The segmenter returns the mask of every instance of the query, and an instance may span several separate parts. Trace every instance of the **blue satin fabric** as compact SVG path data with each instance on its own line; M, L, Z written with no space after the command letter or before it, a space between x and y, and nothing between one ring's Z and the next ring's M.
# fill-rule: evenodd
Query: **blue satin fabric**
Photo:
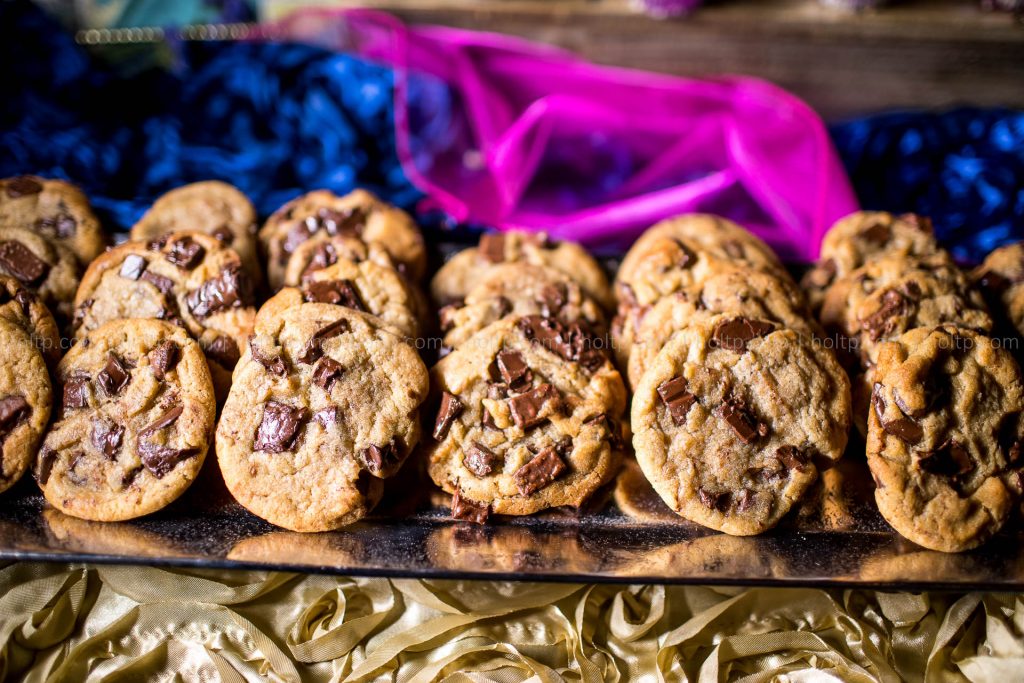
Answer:
M353 57L299 44L197 43L172 45L171 69L149 69L128 78L93 61L53 21L24 3L0 3L0 68L5 75L4 107L0 117L0 177L29 172L70 179L82 185L109 227L127 229L160 193L184 183L213 177L233 183L250 196L263 216L290 198L309 189L326 188L342 194L360 185L407 209L421 196L405 176L395 154L392 71Z

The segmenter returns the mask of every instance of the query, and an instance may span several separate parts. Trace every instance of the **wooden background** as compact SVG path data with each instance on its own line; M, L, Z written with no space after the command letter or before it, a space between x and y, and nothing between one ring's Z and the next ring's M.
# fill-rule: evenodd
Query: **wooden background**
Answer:
M1024 106L1024 24L1012 15L980 11L973 0L908 0L880 11L852 14L822 6L815 0L729 0L712 3L687 19L657 21L636 10L628 0L343 0L275 0L268 5L269 19L302 5L368 6L393 12L408 23L431 23L513 34L566 47L598 62L684 75L741 73L764 77L804 97L826 117L833 120L869 112L906 107L946 107L960 104Z

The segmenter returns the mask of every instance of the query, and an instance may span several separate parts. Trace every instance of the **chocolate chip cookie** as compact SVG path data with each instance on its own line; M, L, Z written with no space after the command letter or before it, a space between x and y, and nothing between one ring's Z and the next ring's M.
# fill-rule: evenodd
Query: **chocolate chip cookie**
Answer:
M970 279L975 288L982 293L1002 331L1024 337L1024 242L1019 242L998 248L990 253L981 264L971 272Z
M40 352L49 367L55 368L62 354L62 341L57 324L48 308L30 291L16 279L6 276L0 276L0 319L14 324L29 336L33 346Z
M36 478L49 504L66 514L94 521L128 520L159 510L180 496L198 475L212 438L216 407L209 369L199 345L181 328L159 320L114 320L98 328L73 347L62 360L57 371L61 394L58 418L47 435L36 463Z
M879 345L917 327L929 327L949 323L983 332L991 330L992 322L982 298L970 288L967 278L943 251L925 257L889 256L871 261L835 283L828 289L821 311L821 322L829 333L837 336L839 346L857 354L862 367L869 368L874 364Z
M79 282L79 269L77 259L71 251L31 230L11 227L0 229L0 275L11 276L29 290L38 294L40 298L62 322L70 316L76 289Z
M165 320L181 326L199 342L209 360L218 397L223 398L230 383L231 372L252 330L255 313L252 285L237 253L211 236L194 232L181 232L168 235L151 242L131 241L115 247L94 261L87 270L75 298L74 335L80 339L111 319L148 318Z
M820 471L842 456L851 420L849 381L833 355L806 335L773 322L721 314L686 327L668 342L642 377L632 403L631 421L636 458L648 479L669 507L691 521L734 535L755 535L773 527L802 498Z
M564 323L582 322L599 335L607 328L602 307L589 297L575 280L556 269L519 262L514 262L490 267L463 301L452 303L439 310L440 327L444 334L443 343L446 348L456 348L486 326L508 315L526 316L537 315L557 318Z
M257 287L262 283L263 277L257 251L257 216L253 205L243 193L230 184L219 181L202 181L178 187L160 196L135 225L131 229L130 236L132 240L151 241L171 233L186 231L193 231L213 236L223 244L235 250L239 255L252 283Z
M358 238L368 243L376 243L391 256L397 268L413 281L419 281L426 272L426 252L422 235L411 217L399 209L381 201L365 190L356 190L342 197L325 190L320 190L305 194L287 203L271 215L258 234L267 262L267 275L271 287L275 290L284 284L289 258L299 245L309 240L326 241L330 236L345 235Z
M216 443L219 464L229 490L244 507L271 523L297 532L334 530L366 515L379 499L383 489L380 479L393 475L420 439L419 409L428 392L428 372L414 349L373 317L342 306L322 303L302 303L257 317L256 332L240 362L218 426Z
M452 514L455 518L483 523L490 513L524 515L557 506L578 506L614 476L619 463L620 418L626 403L625 389L618 373L579 323L565 324L553 318L508 316L480 331L439 362L431 371L436 411L432 431L433 440L427 449L429 476L452 496Z
M0 365L0 461L0 492L7 490L28 470L36 455L38 445L46 428L51 411L52 397L50 378L43 358L26 332L19 326L0 314L0 345L3 361Z
M396 271L372 261L353 262L346 259L340 259L332 265L312 272L300 286L284 288L262 306L258 316L276 315L284 309L292 307L304 301L337 305L375 316L391 331L408 340L419 339L420 327L417 312L418 305L412 294L409 286Z
M34 176L21 176L0 180L0 228L19 228L29 230L71 251L75 256L82 268L102 252L107 243L107 238L84 193L76 186L65 181L45 179Z
M623 316L623 322L617 328L616 347L628 350L628 376L631 386L636 387L643 373L670 338L696 320L705 319L716 314L729 314L775 322L782 326L810 336L818 333L818 327L810 319L802 293L792 280L768 273L735 268L711 275L698 286L677 292L658 301L653 307L630 309Z
M904 537L927 548L954 553L978 546L999 530L1018 504L1024 484L1024 461L1021 457L1021 443L1024 438L1024 398L1020 370L1010 354L987 337L970 330L947 325L915 329L880 347L875 371L867 445L868 464L876 482L875 499L884 518Z
M532 233L520 231L483 234L477 247L467 248L453 255L438 271L431 282L431 294L435 302L441 306L462 300L487 276L489 270L499 264L523 262L546 267L559 271L574 279L588 296L608 310L614 308L614 299L604 271L589 253L578 244L551 240L543 233Z
M940 250L932 230L931 222L926 218L912 214L895 215L885 212L861 211L849 215L835 223L825 235L822 241L818 263L806 273L801 281L814 311L819 309L824 300L826 290L834 282L871 261L884 256L929 256Z
M738 225L720 217L702 214L689 214L666 220L648 229L634 244L626 254L618 271L615 285L620 309L652 305L663 297L699 284L710 274L729 268L741 266L747 269L772 273L781 278L789 278L788 274L770 247Z

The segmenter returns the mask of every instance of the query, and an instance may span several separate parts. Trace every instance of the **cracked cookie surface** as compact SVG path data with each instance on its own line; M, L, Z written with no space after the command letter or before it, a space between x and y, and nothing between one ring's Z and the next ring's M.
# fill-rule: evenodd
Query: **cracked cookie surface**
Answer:
M0 345L4 359L0 366L0 492L7 490L21 478L35 459L38 445L46 428L51 411L52 397L51 383L45 362L27 333L0 313Z
M131 229L130 236L132 240L151 241L174 232L191 231L209 235L237 252L254 286L259 287L263 280L262 271L257 251L257 218L255 209L249 199L239 190L230 184L219 181L202 181L181 186L161 195Z
M482 330L440 361L431 371L435 407L432 440L427 449L428 472L437 485L453 495L453 517L482 523L490 513L524 515L557 506L578 506L615 475L620 459L620 418L627 402L621 378L603 352L591 348L591 341L580 328L538 316L508 316Z
M114 521L134 518L159 510L177 498L193 482L202 467L213 433L216 405L208 366L199 346L183 329L160 320L115 320L95 330L70 350L58 366L60 393L58 418L48 433L36 463L36 478L49 504L68 515L96 521Z
M965 550L981 544L1000 529L1020 500L1024 478L1021 442L1024 437L1024 395L1019 368L1009 353L981 334L949 325L930 329L914 329L881 347L874 376L867 444L868 463L876 483L875 499L882 515L902 536L929 549L951 552Z
M106 246L107 238L85 195L77 186L62 180L46 179L35 176L21 176L0 180L0 228L20 228L30 230L72 252L83 267L100 254Z
M393 475L420 439L419 409L428 392L427 370L413 348L372 317L338 305L300 302L290 307L259 313L255 333L239 365L217 429L217 458L228 489L243 506L269 522L294 531L312 532L336 529L364 517L382 496L381 478Z
M632 404L631 421L636 459L654 488L669 507L691 521L734 535L754 535L775 526L814 483L819 469L842 457L850 424L850 392L848 378L830 352L794 330L781 329L773 322L722 315L694 324L677 334L660 352L638 385Z

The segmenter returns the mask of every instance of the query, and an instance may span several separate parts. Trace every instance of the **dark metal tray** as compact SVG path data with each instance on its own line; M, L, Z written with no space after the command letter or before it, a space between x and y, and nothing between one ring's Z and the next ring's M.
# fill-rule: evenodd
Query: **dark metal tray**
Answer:
M873 503L873 485L865 463L863 443L854 439L840 465L824 473L799 509L793 511L774 531L757 537L733 537L715 533L677 517L660 501L630 458L613 485L598 494L586 510L557 510L526 518L494 518L486 527L451 521L446 498L416 466L415 454L400 474L388 482L386 496L372 516L342 531L303 535L274 528L235 503L222 483L212 456L196 484L180 499L158 514L126 523L98 523L74 519L47 507L31 476L0 497L0 563L12 560L168 565L205 568L270 569L349 575L551 581L813 586L870 586L891 589L1024 590L1024 547L1019 519L1012 520L1004 532L976 551L953 555L925 550L902 539L883 521ZM458 249L457 245L443 245L437 250L444 255Z

